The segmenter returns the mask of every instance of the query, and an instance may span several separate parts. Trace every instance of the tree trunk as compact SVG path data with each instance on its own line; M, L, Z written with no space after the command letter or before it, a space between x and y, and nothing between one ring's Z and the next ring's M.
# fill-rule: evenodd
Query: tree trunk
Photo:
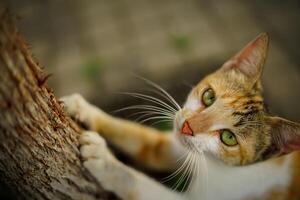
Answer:
M6 13L0 13L0 20L0 132L0 181L9 187L16 195L17 199L111 199L117 198L111 193L104 191L100 184L96 182L82 166L78 149L78 138L80 129L70 118L66 117L61 104L55 97L49 88L46 83L48 76L44 74L42 70L29 54L27 46L17 31L10 16Z

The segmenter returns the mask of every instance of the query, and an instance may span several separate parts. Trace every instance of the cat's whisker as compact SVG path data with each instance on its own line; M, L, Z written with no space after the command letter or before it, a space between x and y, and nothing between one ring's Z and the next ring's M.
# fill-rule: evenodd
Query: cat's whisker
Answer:
M184 181L186 180L186 177L191 165L192 160L190 157L189 161L184 170L181 174L179 178L176 182L172 188L174 190L178 191L178 189L183 182Z
M151 111L147 110L149 111L141 111L142 114L142 112L146 113L159 115L163 116L170 117L170 119L174 119L174 115L168 113L164 113L156 111Z
M139 122L140 122L140 121L145 119L145 117L153 116L153 114L144 114L142 115L141 115L134 120L134 121ZM146 119L147 119L147 118L146 117Z
M185 161L183 163L177 170L167 177L166 177L164 182L170 181L171 180L176 177L182 172L180 176L177 180L175 184L172 186L172 190L178 190L178 188L185 180L183 187L181 191L185 190L187 184L188 184L190 177L192 174L192 170L191 168L193 164L195 161L196 155L191 151L187 151L184 155L188 155L185 157Z
M201 194L203 194L204 198L202 199L206 199L207 185L208 183L207 164L204 153L196 144L192 143L191 144L191 148L194 153L194 154L198 155L196 157L195 164L194 175L190 181L191 181L191 186L192 184L195 188L199 188L202 190ZM198 179L200 179L200 185L197 184L199 183ZM191 190L191 188L188 188L188 190Z
M186 158L187 154L191 153L188 151L186 151L175 161L178 162L183 159Z
M157 124L168 122L169 123L174 121L166 120L160 120L155 122L154 122L149 125L152 126L153 126Z
M195 161L193 175L191 178L190 183L191 186L192 184L194 188L198 188L200 187L196 184L198 183L197 181L199 180L196 180L202 177L200 176L199 175L199 170L200 172L199 167L200 169L199 164L199 160L198 156L199 156L198 154L197 159L195 159ZM188 189L189 193L193 188L189 187Z
M195 154L197 154L197 155L196 159L197 158L195 161L194 172L193 171L194 175L192 178L191 183L193 184L195 181L197 184L197 180L200 176L200 178L202 178L201 175L201 172L199 177L199 174L200 169L199 160L199 156L196 152ZM200 156L201 158L201 155Z
M173 120L174 119L164 116L152 116L154 117L150 117L141 121L140 122L140 123L144 123L151 120L157 119L161 119L168 120L172 122Z
M135 117L133 116L140 115L134 119L135 122L139 122L139 120L143 119L145 117L151 115L149 114L142 114L142 116L140 112L136 112L138 113L134 113L128 116L128 118Z
M126 110L131 110L140 109L143 111L136 112L128 116L129 117L133 117L133 116L142 114L142 115L136 118L135 121L139 121L145 117L152 116L159 116L166 117L172 120L173 122L175 115L174 117L174 113L171 113L171 112L160 107L149 105L136 105L134 106L130 106L117 110L118 112ZM159 120L157 123L161 123Z
M160 86L157 84L143 77L135 75L137 76L135 77L141 78L139 79L143 80L149 85L155 88L162 93L157 93L164 97L171 103L179 110L182 108L180 106L172 96Z
M143 117L152 116L167 116L165 115L160 115L156 113L148 112L140 111L142 112L139 112L132 114L129 116L127 117L133 117L138 115L137 119L136 117L135 120L136 121L140 121L138 120L145 118Z
M153 111L158 111L163 113L167 113L173 115L174 117L174 112L172 111L167 110L164 108L156 106L150 105L146 105L143 104L139 105L135 105L122 108L114 111L115 112L119 112L127 110L135 110L137 109Z
M129 106L129 108L145 109L146 111L146 109L149 110L153 110L166 112L172 114L174 114L174 112L166 109L162 107L155 106L153 105L142 104L140 105Z
M186 157L184 161L180 167L173 172L173 173L166 177L162 179L162 181L163 183L168 182L168 181L173 179L174 178L186 167L187 163L189 160L189 156L190 156L189 152L188 152Z
M169 100L171 99L159 90L149 89L149 92L151 92L160 96L166 100L171 103L172 107L173 106L178 110L182 109L181 108L174 99L174 103L173 100Z
M123 94L130 95L130 96L141 99L145 100L154 104L156 105L148 105L146 104L142 105L138 105L126 107L118 110L116 112L127 110L141 109L142 111L137 112L129 116L141 115L134 121L139 121L142 123L144 123L151 120L162 119L151 124L152 125L164 122L173 122L175 115L176 112L182 108L179 105L171 95L165 91L165 90L155 83L149 80L142 77L138 77L141 79L145 81L148 85L152 86L152 87L157 90L150 90L154 93L157 94L161 97L163 97L166 101L160 99L146 94L144 94L133 92L124 92L120 94ZM171 102L171 105L167 104ZM144 117L149 117L147 118Z
M199 162L201 162L197 165L202 166L199 171L200 173L201 178L202 176L202 184L201 184L203 189L202 192L204 196L203 200L204 199L208 198L207 197L207 193L208 179L208 175L207 162L204 154L202 151L202 155L200 157Z
M174 112L178 111L177 110L165 102L155 97L148 95L139 93L131 92L123 92L125 93L120 93L123 94L130 95L130 96L141 99L154 103L161 106L170 111Z
M191 166L192 161L192 157L195 155L191 153L192 154L188 154L191 155L187 158L189 159L187 166L184 171L181 175L180 177L172 188L173 190L177 190L180 185L181 183L182 185L182 180L183 182L185 178L187 173L189 170Z
M188 166L190 161L190 158L191 154L188 154L183 164L174 172L166 178L164 182L167 182L172 180L178 176L179 174L180 176L175 183L175 184L172 185L172 189L174 190L176 185L177 185L179 180L182 176L184 173L184 169L185 171Z
M174 119L174 116L170 115L171 114L166 114L154 111L141 111L134 113L130 115L130 117L137 116L135 115L145 114L145 116L152 116L150 115L157 116L163 116L170 117L170 119Z
M191 175L193 175L195 170L195 166L196 162L194 162L198 159L195 157L198 156L194 153L192 153L193 155L192 159L191 166L186 179L184 184L181 190L182 193L186 188L187 187L190 185L191 181L190 179L192 179L191 176L194 177Z
M182 193L186 188L188 184L192 170L193 165L194 161L193 163L194 158L191 158L190 166L189 167L183 177L181 183L182 185L183 183L183 185L180 191L178 191ZM185 182L182 183L182 181L183 181Z
M195 179L199 178L198 173L199 175L199 160L198 156L200 155L198 155L196 160L195 161L195 168L193 174L193 175L190 181L191 182L191 186L192 185L196 184L194 182L198 183L196 182L197 180ZM192 188L190 187L189 186L188 191L191 191ZM197 185L196 187L198 188Z
M141 116L136 119L135 120L135 121L140 123L144 123L148 121L152 121L155 120L151 117L151 119L147 119L150 118L149 115L149 114L145 114ZM173 122L173 120L171 119L162 119L160 120L156 120L150 124L150 126L161 123L166 122ZM154 118L157 119L161 119L159 118ZM153 115L150 115L150 117L151 116ZM145 118L146 117L148 118Z

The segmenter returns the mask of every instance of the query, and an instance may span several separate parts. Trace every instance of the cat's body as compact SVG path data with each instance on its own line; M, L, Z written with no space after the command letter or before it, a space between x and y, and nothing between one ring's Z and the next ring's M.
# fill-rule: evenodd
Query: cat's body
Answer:
M282 199L279 195L285 195L288 197L283 199L293 199L288 195L290 183L293 178L293 169L294 155L289 155L284 158L284 160L275 160L259 163L253 165L232 167L212 158L208 159L208 185L209 191L208 199L221 199L225 200L242 199L268 199L272 200L277 198ZM275 197L273 192L277 192Z
M185 194L173 191L143 174L123 164L116 159L107 148L104 141L97 133L88 131L83 133L81 140L81 153L83 157L85 166L99 181L106 189L111 190L124 199L146 199L181 200L185 199L230 200L244 200L267 199L290 200L300 198L300 152L290 152L300 149L300 125L280 118L269 116L265 111L261 95L261 85L259 79L266 53L267 45L267 35L262 35L230 60L218 71L207 77L194 88L190 94L184 107L179 109L174 116L174 129L172 134L164 134L157 130L132 122L112 117L99 109L89 104L79 94L63 98L69 114L77 117L93 131L97 131L107 140L138 162L155 170L175 170L177 160L184 155L188 158L181 163L193 177L191 184ZM147 107L156 111L161 110L157 108ZM184 167L179 169L184 171Z

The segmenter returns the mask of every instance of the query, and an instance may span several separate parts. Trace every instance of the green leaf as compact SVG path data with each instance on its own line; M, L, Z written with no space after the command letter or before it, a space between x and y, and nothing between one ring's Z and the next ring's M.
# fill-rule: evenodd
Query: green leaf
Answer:
M172 42L174 47L178 50L183 52L188 50L191 46L192 42L191 43L191 38L186 35L174 35L172 38Z
M81 71L82 75L88 79L93 81L97 79L98 79L101 74L101 73L105 67L103 60L102 60L99 58L93 58L95 59L90 59L85 62L81 67Z

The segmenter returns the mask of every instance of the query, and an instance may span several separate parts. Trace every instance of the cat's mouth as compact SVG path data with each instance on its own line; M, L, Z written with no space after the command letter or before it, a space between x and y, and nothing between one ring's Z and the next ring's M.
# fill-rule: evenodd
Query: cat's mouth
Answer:
M183 134L181 129L179 128L174 128L177 129L173 132L175 132L175 138L178 140L181 145L189 151L191 151L195 150L194 147L195 145L193 139L194 141L195 137L185 134ZM178 127L180 127L179 125Z
M181 145L188 151L195 152L195 153L204 152L205 150L204 146L201 141L197 141L197 138L189 136L184 135L181 133L177 132L176 135L176 137Z
M177 136L178 139L181 144L185 147L189 148L191 146L192 142L187 136L184 136L180 133L178 133Z
M200 151L204 151L206 146L204 143L206 142L205 138L202 137L197 134L194 135L194 132L191 136L191 134L187 134L181 130L183 129L185 120L181 119L177 119L174 129L175 137L183 147L189 151L197 152Z

